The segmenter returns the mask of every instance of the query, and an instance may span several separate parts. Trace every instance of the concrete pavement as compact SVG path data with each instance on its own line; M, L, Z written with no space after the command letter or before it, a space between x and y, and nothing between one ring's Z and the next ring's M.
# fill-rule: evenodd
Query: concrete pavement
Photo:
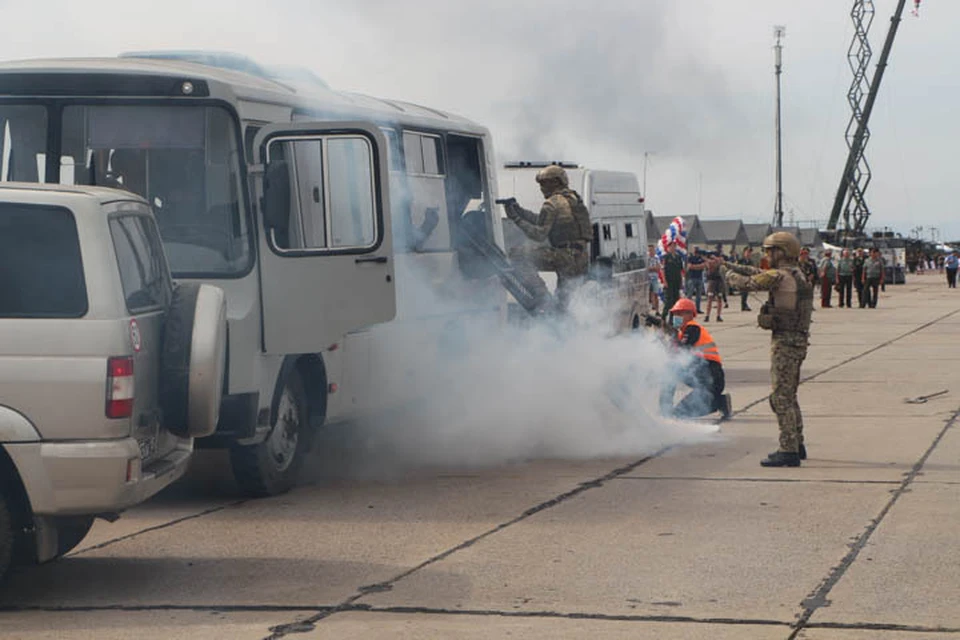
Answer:
M877 310L818 309L800 397L810 458L801 469L762 469L757 461L775 447L776 426L768 404L768 336L755 327L754 314L728 310L723 324L710 324L723 354L736 414L716 441L675 448L648 460L534 461L491 469L426 471L387 481L326 477L280 498L245 502L201 472L111 525L100 522L78 551L60 562L20 573L0 595L0 638L167 638L174 634L206 638L765 638L828 640L960 638L960 426L960 385L954 368L960 354L960 296L934 276L912 276L907 285L889 286ZM949 392L917 405L906 400L945 389Z

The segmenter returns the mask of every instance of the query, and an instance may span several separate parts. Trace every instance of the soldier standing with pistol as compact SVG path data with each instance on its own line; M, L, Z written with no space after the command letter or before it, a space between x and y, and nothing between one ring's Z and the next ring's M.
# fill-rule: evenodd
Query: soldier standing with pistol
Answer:
M787 232L775 232L764 240L763 247L771 268L763 270L748 266L727 264L723 267L726 280L731 285L746 291L769 291L769 299L761 308L758 318L759 327L772 331L771 348L771 373L772 391L770 403L779 423L779 448L760 463L766 467L798 467L806 456L803 435L802 416L797 397L801 365L806 356L813 303L813 287L796 261L800 254L800 244L796 237Z
M564 169L557 165L549 165L535 176L545 200L538 214L523 208L512 198L502 201L507 215L524 233L527 237L537 242L548 240L549 244L516 247L510 251L510 257L517 271L529 282L539 282L538 292L544 297L547 291L545 284L539 276L538 271L554 271L557 275L557 296L561 309L566 309L571 291L577 280L586 275L589 262L589 248L593 235L589 214L579 194L569 188L568 178Z

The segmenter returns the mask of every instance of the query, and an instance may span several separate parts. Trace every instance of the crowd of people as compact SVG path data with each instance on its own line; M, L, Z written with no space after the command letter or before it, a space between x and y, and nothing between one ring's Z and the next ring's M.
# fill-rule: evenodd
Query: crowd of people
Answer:
M682 297L691 299L704 322L709 322L715 309L715 320L723 323L723 310L729 307L729 287L721 274L721 265L728 264L766 268L766 256L754 260L752 247L745 247L739 255L725 255L719 244L714 251L705 251L695 246L684 258L673 245L668 246L662 258L658 258L652 244L649 248L648 273L650 281L650 301L653 311L665 317L672 306ZM879 293L886 290L886 261L878 248L843 249L836 258L832 249L825 249L818 261L810 256L810 248L803 247L797 263L814 289L819 289L821 308L833 308L834 294L839 308L877 308ZM949 286L956 287L958 258L955 252L947 256L944 264ZM741 311L750 311L747 291L738 291ZM702 302L706 300L705 311Z
M723 322L723 310L729 307L728 297L730 292L720 269L726 261L752 265L752 248L746 247L740 257L724 255L720 244L712 252L695 247L685 256L678 252L675 244L668 244L662 258L658 258L653 244L648 247L648 273L650 281L650 302L653 311L665 317L676 302L683 297L693 300L697 314L703 314L703 322L709 322L714 309L716 322ZM744 291L741 295L741 310L750 311ZM662 298L663 312L659 311ZM706 312L702 307L705 300Z

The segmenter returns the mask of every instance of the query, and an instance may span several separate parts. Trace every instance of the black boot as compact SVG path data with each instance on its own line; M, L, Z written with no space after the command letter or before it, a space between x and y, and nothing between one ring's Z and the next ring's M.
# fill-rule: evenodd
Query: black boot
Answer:
M720 411L722 420L729 420L732 414L732 398L731 394L722 394L720 406Z
M807 452L804 444L800 444L799 446L799 450L798 455L801 461L802 460L806 460L807 458Z
M801 465L799 454L795 452L788 452L778 451L768 455L768 457L760 462L761 466L768 467L798 467Z

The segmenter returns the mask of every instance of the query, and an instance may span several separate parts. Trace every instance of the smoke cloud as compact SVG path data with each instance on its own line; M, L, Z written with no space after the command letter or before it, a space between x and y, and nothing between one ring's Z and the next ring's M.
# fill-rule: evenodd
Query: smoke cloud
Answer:
M386 373L376 394L389 394L390 381L409 375L415 378L414 398L390 398L394 410L331 431L326 444L335 454L316 468L313 477L354 477L383 479L420 470L487 467L533 459L636 458L656 453L671 445L707 439L718 430L711 422L679 422L659 416L660 385L690 357L669 352L649 331L615 335L612 310L599 304L594 282L582 285L571 303L571 317L561 321L511 324L466 316L449 316L436 336L420 322L387 324L375 330L374 348ZM418 303L418 317L431 318L450 309L450 302L440 297L416 268L401 270L398 265L397 280Z

